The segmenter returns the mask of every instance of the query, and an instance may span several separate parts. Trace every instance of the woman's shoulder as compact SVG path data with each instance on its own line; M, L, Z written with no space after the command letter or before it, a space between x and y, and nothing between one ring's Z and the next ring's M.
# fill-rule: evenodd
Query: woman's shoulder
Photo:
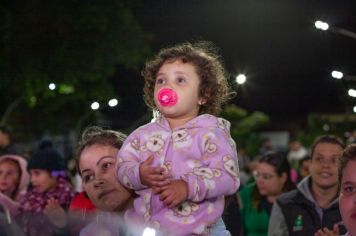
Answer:
M251 195L253 190L255 186L255 182L251 183L250 183L242 187L239 191L240 196L244 196Z

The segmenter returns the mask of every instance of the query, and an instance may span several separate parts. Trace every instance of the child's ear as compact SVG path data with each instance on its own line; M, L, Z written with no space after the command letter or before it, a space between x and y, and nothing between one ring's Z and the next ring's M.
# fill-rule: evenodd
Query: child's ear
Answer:
M207 99L206 101L206 98L200 98L198 102L198 105L202 105L206 103Z

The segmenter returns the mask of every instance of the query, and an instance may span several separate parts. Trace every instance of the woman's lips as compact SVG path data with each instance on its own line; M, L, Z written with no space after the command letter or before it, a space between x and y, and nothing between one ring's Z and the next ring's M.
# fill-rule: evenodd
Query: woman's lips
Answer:
M115 189L110 189L112 190L106 190L100 193L99 192L98 198L100 199L105 196L115 191Z

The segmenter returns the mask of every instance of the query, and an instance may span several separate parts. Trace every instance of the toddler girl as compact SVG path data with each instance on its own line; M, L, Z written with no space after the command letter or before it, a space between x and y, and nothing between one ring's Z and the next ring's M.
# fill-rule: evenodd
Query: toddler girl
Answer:
M145 80L145 100L149 107L158 112L158 117L152 122L137 129L128 137L119 153L118 166L118 178L126 186L135 190L139 197L134 200L134 209L127 211L125 215L127 220L151 226L159 230L164 235L209 235L214 223L221 219L224 206L224 195L229 195L235 193L239 186L236 148L229 132L229 121L213 116L219 112L223 102L227 101L231 94L228 87L223 67L215 53L209 49L207 43L194 44L186 43L162 50L153 60L147 63L143 73Z

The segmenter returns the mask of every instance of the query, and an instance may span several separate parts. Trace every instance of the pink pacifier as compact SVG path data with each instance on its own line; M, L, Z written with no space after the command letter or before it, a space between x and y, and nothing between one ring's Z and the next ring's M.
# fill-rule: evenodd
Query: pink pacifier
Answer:
M158 101L160 102L161 106L172 106L176 104L178 100L178 96L176 92L173 90L169 88L164 88L160 90L158 94Z

